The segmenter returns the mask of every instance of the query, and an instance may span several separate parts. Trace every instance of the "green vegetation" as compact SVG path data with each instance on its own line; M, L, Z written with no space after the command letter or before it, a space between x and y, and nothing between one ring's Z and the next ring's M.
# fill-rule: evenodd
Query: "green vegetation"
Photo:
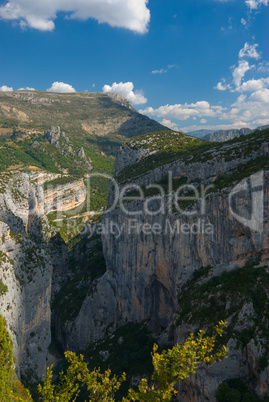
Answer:
M256 395L251 392L250 391L246 384L245 384L240 380L234 379L222 383L219 387L216 393L217 402L257 402L262 400L265 402L269 401L268 397L261 399Z
M52 189L56 187L56 186L60 186L63 185L68 184L77 180L77 177L69 176L62 176L50 181L44 183L43 186L44 191L45 191L49 188Z
M1 315L0 316L0 400L6 402L21 401L28 402L33 401L29 393L17 379L14 368L14 364L12 348L12 342L6 328L5 323Z
M7 293L8 289L7 285L4 284L0 278L0 297Z
M124 371L126 374L126 380L117 394L117 397L125 396L129 388L132 376L138 377L136 376L151 375L153 372L153 368L151 356L151 352L155 341L151 333L145 325L139 324L128 323L115 331L112 335L108 335L103 339L88 346L84 354L90 370L94 370L95 367L100 367L102 371L109 369L118 376ZM107 352L106 359L101 356Z
M37 91L33 93L24 93L20 96L8 96L4 93L0 94L1 103L11 110L4 113L0 108L0 125L12 133L14 128L17 132L37 131L42 132L48 131L49 126L60 126L66 133L75 149L83 147L87 157L91 158L94 169L100 172L112 173L114 160L118 148L127 138L138 134L155 131L162 128L160 124L140 115L125 101L113 101L112 97L106 94L89 93L77 94L55 94ZM18 138L12 137L14 141L5 142L1 135L0 150L0 165L3 170L12 165L22 164L35 166L44 168L56 173L60 173L58 166L69 169L69 174L77 175L77 167L73 162L73 169L67 158L58 151L58 159L53 152L53 146L49 147L49 152L46 156L40 148L30 148L34 140L38 140L43 148L44 144L36 134L32 134L27 138ZM136 121L136 126L126 123ZM10 153L11 161L7 160ZM21 119L22 114L25 118Z
M52 145L40 134L35 134L22 140L17 139L13 140L4 140L0 138L0 171L4 171L13 166L19 166L22 168L27 168L31 166L46 170L53 173L62 173L63 170L68 170L69 174L80 178L87 171L83 165L80 158L70 155L64 155ZM40 145L36 147L32 146L35 140Z
M179 132L170 131L166 130L167 131L162 131L151 133L133 138L127 142L128 146L133 149L144 149L155 154L160 152L171 153L169 152L175 153L187 151L194 148L198 147L202 144L201 140L194 137L189 136Z
M171 143L171 147L163 148L156 146L156 150L153 146L154 153L142 159L137 163L127 167L120 172L118 176L119 182L123 183L144 175L158 167L177 161L185 162L186 164L218 160L232 161L231 160L250 156L252 152L257 151L260 147L262 143L269 140L269 129L261 131L257 131L247 136L241 136L223 143L217 143L202 141L197 139L193 140L191 136L186 140L187 135L178 134L178 145ZM158 144L169 140L169 134L165 132L161 132L164 138L160 137L160 133L153 133L145 137L152 138L152 142L149 143L149 147L155 143L155 136ZM144 144L144 136L142 136L126 143L135 149L138 145L141 147L147 147L146 142Z
M224 188L230 187L235 185L240 182L244 179L249 177L254 174L262 170L269 170L269 158L264 156L240 165L229 174L225 175L220 175L214 182L214 188L213 188L207 192L216 192L220 191Z
M221 321L215 328L214 334L210 337L206 337L204 331L200 330L197 336L190 334L187 340L182 345L178 344L170 349L157 353L158 346L154 344L152 356L152 361L154 369L150 385L147 379L143 378L140 382L138 389L129 389L127 397L121 398L121 402L142 401L148 402L169 401L178 393L174 388L175 384L188 377L191 373L195 373L200 363L211 364L227 356L227 349L224 345L216 349L216 340L218 336L222 336L224 328L226 324ZM43 385L39 385L39 390L43 401L76 401L79 394L81 385L87 390L88 400L95 402L103 401L106 402L114 402L116 393L126 378L125 372L118 378L112 375L110 370L106 370L103 375L98 368L90 372L82 355L77 356L72 352L66 352L65 355L69 365L65 373L60 373L59 383L55 385L52 382L53 373L52 367L47 369L47 375Z
M269 358L269 324L267 319L269 304L267 297L269 289L269 274L264 267L257 267L258 262L249 261L244 267L235 269L229 272L225 271L219 276L211 276L215 269L211 267L204 268L199 273L199 269L194 277L183 286L179 293L178 303L179 304L177 324L186 323L194 325L203 325L212 330L214 323L222 316L226 321L230 318L228 327L224 339L226 344L230 338L236 339L238 347L244 347L249 343L251 339L256 339L256 334L259 333L259 337L266 351L264 356ZM253 313L247 316L248 326L241 330L235 329L239 319L238 317L244 305L249 305L253 304Z
M77 245L76 245L73 252L70 256L70 268L74 273L74 277L65 284L57 295L53 304L53 308L63 323L76 317L78 314L86 297L95 290L95 281L105 273L106 267L104 256L103 257L102 245L100 237L92 240L91 245L86 235Z

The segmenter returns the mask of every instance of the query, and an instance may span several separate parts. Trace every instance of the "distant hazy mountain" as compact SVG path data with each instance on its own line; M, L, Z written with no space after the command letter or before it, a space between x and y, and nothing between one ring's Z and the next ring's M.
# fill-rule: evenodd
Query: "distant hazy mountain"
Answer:
M261 131L269 128L269 125L266 125L258 127L254 130L252 131L257 131L257 130Z
M250 134L253 130L252 130L248 128L244 128L240 129L222 130L219 131L213 132L212 132L208 134L203 137L203 140L217 142L222 142L244 135Z
M237 129L223 130L215 131L207 129L203 129L187 133L188 135L196 137L202 139L206 141L219 142L223 142L238 137L242 135L247 135L255 131L260 130L258 131L264 130L269 128L269 125L264 125L266 126L261 126L256 128L252 130L248 128Z
M215 130L204 129L200 129L200 130L189 132L185 134L198 138L202 138L208 134L213 132Z

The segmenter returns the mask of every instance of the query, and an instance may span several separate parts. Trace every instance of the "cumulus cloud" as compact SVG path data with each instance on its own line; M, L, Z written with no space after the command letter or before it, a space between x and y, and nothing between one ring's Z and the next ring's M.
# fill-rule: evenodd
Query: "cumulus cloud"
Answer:
M26 88L19 88L18 91L25 91L23 90L30 91L36 91L36 89L34 88L28 87L24 87Z
M167 119L163 119L161 122L161 124L173 130L180 131L176 123L172 122L172 121Z
M0 87L0 92L12 92L13 90L13 88L11 87L9 87L5 85L4 85Z
M264 103L269 104L269 89L265 88L263 88L254 92L250 95L250 99L260 102L264 104ZM268 116L268 112L267 110L267 114ZM268 109L268 104L267 107Z
M258 8L261 5L265 5L266 7L269 3L269 0L247 0L245 1L246 5L251 9L249 10L254 10Z
M68 18L73 19L87 20L91 18L95 19L100 23L107 23L113 27L125 28L141 34L147 33L150 20L150 12L147 6L148 0L76 0L75 2L70 0L10 0L0 7L0 17L6 20L18 20L22 28L28 27L44 31L52 31L55 27L54 19L56 19L59 12L65 13Z
M227 87L225 85L224 86L222 82L219 82L214 89L219 89L217 90L223 91L227 90Z
M226 80L225 82L225 79L223 79L213 88L221 91L224 91L228 89L231 89L231 86L229 84L225 84Z
M151 107L139 111L152 117L161 118L165 121L169 121L170 126L176 125L178 120L195 120L200 121L200 125L194 125L180 128L179 130L185 132L208 128L213 130L248 127L253 128L259 126L268 124L269 118L269 76L248 79L244 80L245 75L250 69L253 75L257 73L268 72L269 68L269 63L265 61L260 61L260 55L257 49L259 44L253 44L245 43L244 47L239 52L239 57L238 66L231 66L232 74L232 80L228 84L223 77L218 83L215 88L221 91L229 90L234 93L238 92L241 93L233 103L229 107L213 106L204 100L199 102L187 104L164 105L154 109ZM218 120L226 124L216 124ZM247 59L253 60L251 65ZM211 120L213 125L209 124Z
M73 93L77 91L70 85L62 82L55 81L49 89L46 90L49 92L66 93Z
M111 86L106 84L102 87L103 92L116 93L118 93L125 97L128 101L134 105L143 104L147 103L147 98L145 98L143 91L139 90L134 91L134 84L131 82L122 83L124 82L116 83L115 81Z
M186 103L182 105L181 104L169 105L162 106L156 109L149 107L143 110L140 110L141 113L152 116L156 116L159 118L183 120L187 120L191 117L197 117L210 116L212 117L217 116L222 109L222 107L218 106L212 106L206 101L197 101L199 102L188 104Z
M258 119L268 119L269 90L267 88L263 88L252 93L248 96L244 94L240 95L237 99L236 102L231 105L230 109L224 112L220 117L221 120L229 120L235 122L239 121L244 122L250 123Z
M248 62L244 60L240 60L239 63L238 67L234 68L233 74L232 72L234 84L238 87L241 85L241 82L246 72L251 69Z
M238 91L242 92L246 92L246 91L250 92L254 92L262 89L267 86L269 86L269 77L267 78L263 78L255 80L256 79L252 79L242 83L242 84L238 89Z
M243 18L241 18L241 24L245 26L246 26L247 23L245 19Z
M257 60L258 59L261 57L259 53L258 53L256 49L258 46L258 44L254 44L252 45L246 42L244 46L244 48L239 51L239 58L245 58L247 57L252 58Z

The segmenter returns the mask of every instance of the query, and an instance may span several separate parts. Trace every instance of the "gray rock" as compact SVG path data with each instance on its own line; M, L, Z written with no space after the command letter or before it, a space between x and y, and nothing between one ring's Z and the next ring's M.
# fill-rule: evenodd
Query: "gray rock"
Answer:
M86 155L83 147L81 147L77 152L77 156L83 159L86 159Z
M56 143L60 139L61 133L60 127L50 127L50 128L47 132L45 136L46 139L52 144Z

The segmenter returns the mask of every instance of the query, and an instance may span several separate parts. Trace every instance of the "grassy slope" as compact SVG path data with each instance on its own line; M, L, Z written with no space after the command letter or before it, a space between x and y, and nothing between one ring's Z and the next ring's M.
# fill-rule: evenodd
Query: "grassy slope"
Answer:
M173 133L164 131L143 136L138 137L127 142L127 145L134 149L140 147L149 149L153 154L146 157L135 164L127 167L120 172L117 179L122 182L128 181L144 175L156 168L161 166L178 160L183 161L187 164L199 162L211 161L215 156L216 152L218 160L224 159L227 161L249 155L253 151L258 150L262 143L269 140L269 129L261 131L257 131L247 136L243 135L232 140L222 143L207 142L179 133Z
M76 147L84 147L86 155L92 159L94 168L99 171L111 171L110 166L107 170L105 158L114 157L119 146L126 138L162 129L162 125L136 112L126 100L114 100L106 94L90 93L61 94L56 93L19 91L11 93L0 93L0 138L8 138L7 128L25 131L33 129L39 131L45 131L51 126L60 126L66 133Z
M15 169L26 170L33 167L43 169L55 173L67 173L74 178L82 177L89 171L80 158L67 154L63 155L60 150L56 148L44 139L44 134L50 126L60 126L70 140L72 147L75 152L82 146L93 167L92 172L106 173L112 176L114 171L114 162L116 153L120 145L129 137L163 128L163 126L134 110L128 102L122 98L112 98L108 94L88 93L63 94L42 92L19 91L10 93L0 93L0 171ZM91 201L92 210L99 210L107 205L108 193L108 180L95 178L92 180ZM68 220L72 215L76 216L79 211L75 210L63 216L63 221L55 223L56 227L60 228L64 238L68 241L67 228ZM33 130L39 132L26 138L22 138L12 135L14 131L24 133ZM83 224L83 219L79 219L71 223L73 227ZM32 147L33 141L38 141L40 147ZM86 213L86 203L79 212ZM79 231L75 229L69 236L75 235Z

